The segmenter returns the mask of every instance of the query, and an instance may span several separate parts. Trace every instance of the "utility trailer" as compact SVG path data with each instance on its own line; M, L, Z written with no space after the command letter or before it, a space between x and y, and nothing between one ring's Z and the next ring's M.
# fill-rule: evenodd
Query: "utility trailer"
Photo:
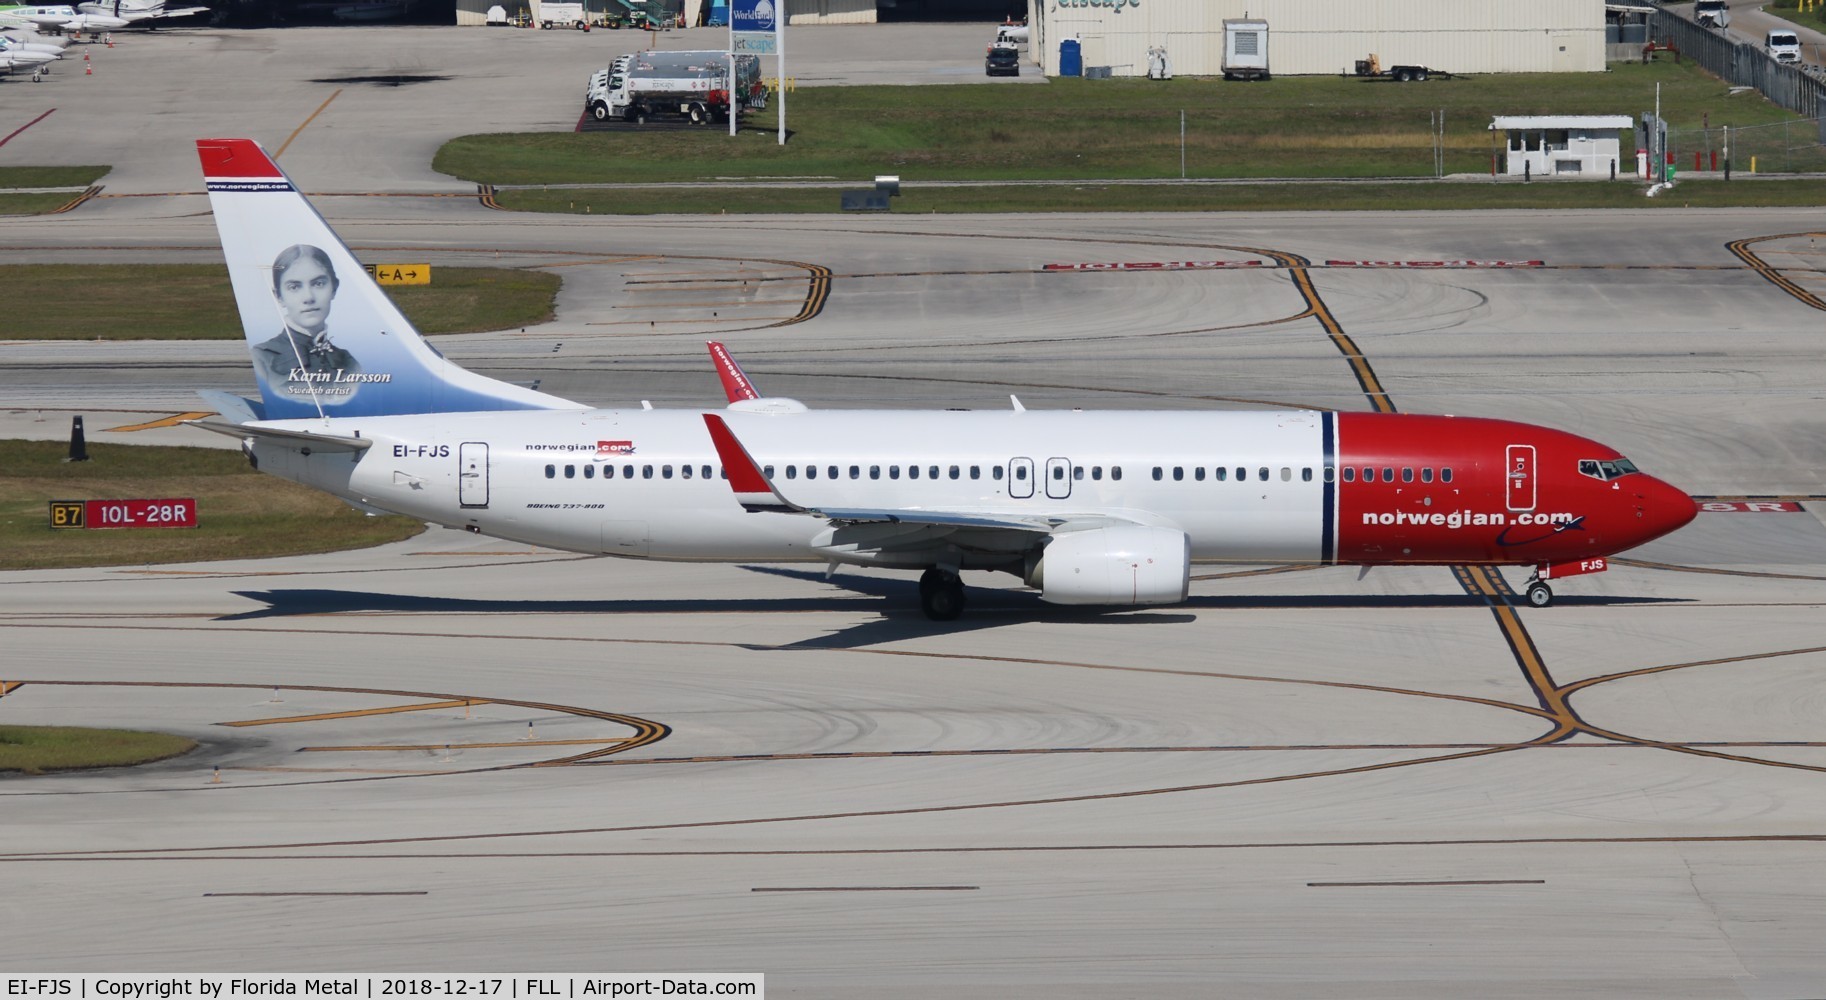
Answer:
M1378 55L1372 53L1368 59L1355 61L1354 70L1357 77L1368 79L1385 79L1400 82L1421 82L1433 78L1450 78L1454 74L1422 65L1400 64L1385 67L1381 66Z

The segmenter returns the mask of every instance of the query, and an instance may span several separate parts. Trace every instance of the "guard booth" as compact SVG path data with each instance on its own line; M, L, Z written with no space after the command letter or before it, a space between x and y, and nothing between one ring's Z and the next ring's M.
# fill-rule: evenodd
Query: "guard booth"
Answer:
M1495 116L1489 130L1503 135L1503 172L1510 175L1612 177L1614 169L1618 177L1633 177L1633 159L1627 163L1620 160L1620 131L1633 130L1634 122L1628 115L1613 116Z

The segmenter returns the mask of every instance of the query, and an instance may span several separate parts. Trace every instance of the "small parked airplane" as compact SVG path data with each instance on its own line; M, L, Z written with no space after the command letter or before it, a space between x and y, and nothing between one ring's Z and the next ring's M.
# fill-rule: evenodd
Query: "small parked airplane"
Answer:
M0 5L0 25L33 27L42 30L71 32L115 30L126 27L129 23L125 18L99 13L80 12L68 5L15 5Z
M223 418L193 423L238 438L258 469L332 493L366 512L392 512L496 537L574 551L675 561L808 561L919 570L922 609L933 619L956 618L964 605L963 570L998 570L1016 574L1050 603L1089 605L1173 604L1187 599L1192 563L1534 566L1526 596L1535 607L1551 603L1548 579L1604 570L1607 556L1674 531L1695 517L1695 502L1605 445L1570 433L1496 419L1313 411L1141 412L1028 411L1015 399L1009 411L812 411L799 401L762 395L719 344L711 350L730 402L725 409L603 410L477 375L453 364L422 340L284 173L252 139L200 139L197 147L262 396L257 401L206 391Z
M9 72L17 70L29 71L41 68L62 57L62 46L55 43L67 41L63 39L52 39L33 34L17 35L6 33L0 35L0 67Z
M206 12L211 8L202 6L180 7L171 7L163 0L90 0L77 5L79 12L116 18L126 21L129 28L153 27L160 21L184 17Z

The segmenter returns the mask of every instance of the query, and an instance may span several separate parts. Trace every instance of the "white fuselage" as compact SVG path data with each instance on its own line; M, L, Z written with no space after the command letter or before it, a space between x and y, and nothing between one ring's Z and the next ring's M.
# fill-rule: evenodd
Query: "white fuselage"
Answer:
M797 505L825 508L925 508L1018 516L1099 514L1186 531L1197 561L1320 562L1323 512L1321 413L1309 411L1188 413L1039 411L821 411L766 415L718 410L757 462L769 467L778 490ZM748 513L736 502L698 410L537 411L281 421L269 426L359 436L376 442L366 452L301 455L280 447L257 446L261 469L371 506L485 534L568 550L675 560L835 560L873 563L881 558L848 552L825 520L800 514ZM900 525L876 525L875 531L922 530ZM1007 557L984 554L982 565Z

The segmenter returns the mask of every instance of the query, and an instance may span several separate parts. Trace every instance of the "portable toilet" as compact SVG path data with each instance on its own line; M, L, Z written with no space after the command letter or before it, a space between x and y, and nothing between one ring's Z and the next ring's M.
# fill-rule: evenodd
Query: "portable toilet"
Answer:
M1081 43L1077 38L1068 38L1061 41L1060 48L1060 77L1081 77L1083 71Z

